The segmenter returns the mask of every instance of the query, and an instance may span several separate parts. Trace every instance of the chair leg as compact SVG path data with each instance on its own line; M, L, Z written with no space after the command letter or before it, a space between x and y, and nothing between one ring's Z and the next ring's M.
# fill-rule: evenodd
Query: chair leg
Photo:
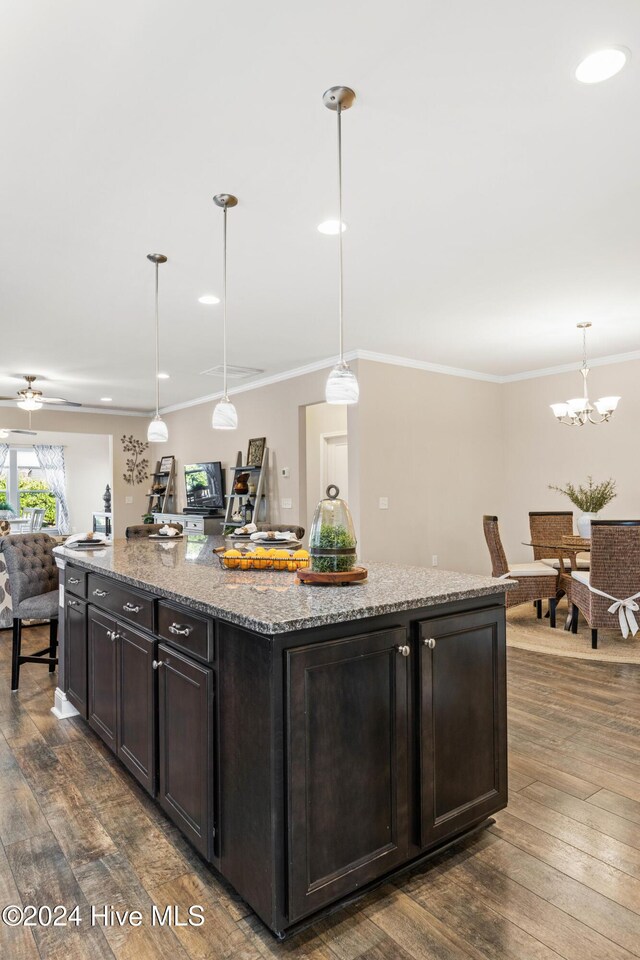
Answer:
M542 600L540 599L535 601L537 619L542 619Z
M21 620L18 618L13 618L13 635L12 658L12 666L11 691L18 691L19 682L21 645Z
M577 634L578 628L578 623L579 613L577 605L573 604L572 610L571 627L571 631L573 634Z
M556 601L555 597L553 597L548 599L548 611L550 620L550 624L551 628L556 628Z
M597 649L598 630L593 628L591 630L591 643L592 649Z
M51 619L50 624L50 646L49 655L51 659L49 666L49 673L54 673L56 664L52 661L57 657L57 650L58 642L57 644L58 621L57 619Z

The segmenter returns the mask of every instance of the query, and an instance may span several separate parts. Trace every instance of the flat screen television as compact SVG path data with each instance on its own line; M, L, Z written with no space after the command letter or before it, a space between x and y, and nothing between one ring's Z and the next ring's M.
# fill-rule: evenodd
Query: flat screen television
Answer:
M200 510L204 513L210 511L219 511L224 509L224 475L222 470L221 461L186 464L184 468L186 495L186 507L191 510Z

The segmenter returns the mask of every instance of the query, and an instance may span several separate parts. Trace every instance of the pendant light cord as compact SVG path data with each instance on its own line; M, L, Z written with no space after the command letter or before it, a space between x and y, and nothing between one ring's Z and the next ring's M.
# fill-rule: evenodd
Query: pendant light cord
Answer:
M583 375L583 395L584 399L588 399L587 386L587 377L588 373L587 358L586 335L586 327L583 327L582 331L583 335L583 363L582 367Z
M224 399L228 401L227 390L227 205L225 204L223 208L223 391Z
M337 133L338 155L338 183L339 199L338 242L339 252L339 343L340 363L343 363L344 348L343 343L343 236L342 187L342 141L341 118L341 107L338 102L337 111Z
M155 340L156 376L155 381L156 417L159 417L159 327L159 308L158 304L159 300L159 264L157 261L155 264Z

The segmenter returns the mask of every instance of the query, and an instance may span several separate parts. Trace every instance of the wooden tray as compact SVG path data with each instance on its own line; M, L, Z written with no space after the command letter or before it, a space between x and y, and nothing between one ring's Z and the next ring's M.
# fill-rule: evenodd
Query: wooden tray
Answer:
M368 573L365 567L354 567L352 570L343 572L318 572L314 571L309 568L302 568L297 570L296 575L301 582L309 584L328 585L345 585L366 580Z

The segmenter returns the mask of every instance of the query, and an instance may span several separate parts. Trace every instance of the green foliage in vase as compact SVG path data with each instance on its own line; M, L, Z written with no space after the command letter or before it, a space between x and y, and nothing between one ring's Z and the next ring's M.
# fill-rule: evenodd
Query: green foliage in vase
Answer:
M592 476L588 476L586 486L581 485L577 487L568 482L564 487L549 485L549 489L557 491L568 497L571 502L584 513L597 513L601 510L617 496L616 489L616 483L612 478L599 483L594 483Z
M355 548L356 541L346 528L340 525L322 524L319 533L313 537L310 543L310 548L325 549L338 549ZM350 571L355 563L355 554L342 556L330 556L322 557L312 556L311 569L317 572L343 572Z

